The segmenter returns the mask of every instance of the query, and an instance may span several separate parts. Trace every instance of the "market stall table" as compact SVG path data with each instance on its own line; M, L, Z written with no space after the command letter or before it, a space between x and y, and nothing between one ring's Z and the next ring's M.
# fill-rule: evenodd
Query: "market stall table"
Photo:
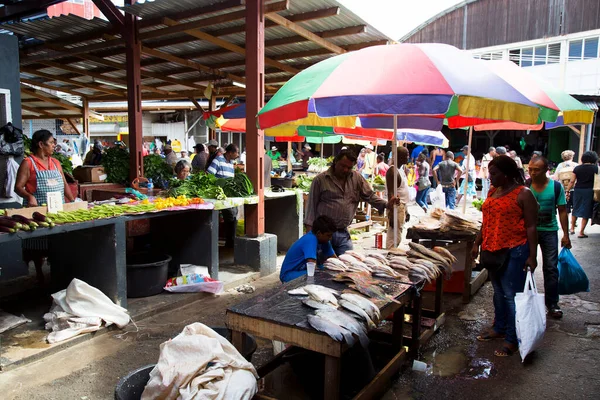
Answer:
M473 277L473 271L474 261L471 255L471 250L477 235L471 232L454 230L447 231L443 231L439 229L434 230L412 227L407 230L407 238L417 243L420 243L430 248L442 244L443 242L450 243L465 243L465 247L464 260L465 258L464 273L463 303L468 303L472 297L488 278L488 271L484 268ZM436 304L435 306L436 312L441 310L441 297L436 299Z
M126 307L127 302L126 255L126 223L140 219L150 219L151 223L153 251L161 251L172 256L174 263L185 263L208 266L211 277L218 280L218 211L212 208L171 211L162 211L133 215L127 215L90 221L63 224L50 228L39 228L32 232L19 231L12 234L0 234L0 251L4 244L27 239L46 237L48 241L48 256L52 269L53 286L58 290L65 288L72 278L78 278L99 289L117 304Z
M317 272L313 278L303 276L227 309L226 324L232 331L232 343L240 350L245 333L266 339L275 340L325 355L324 399L336 399L340 398L341 357L349 348L346 344L335 341L327 335L317 331L308 325L306 317L315 311L303 305L299 298L288 294L289 290L304 286L309 283L321 285L341 291L347 289L346 285L332 280L332 275L326 272ZM378 338L386 338L391 344L393 356L384 368L380 370L373 380L356 395L356 399L374 398L384 390L391 377L396 373L407 357L404 347L403 326L405 319L405 312L409 307L412 311L412 340L410 340L411 351L415 354L424 336L421 327L421 299L415 286L394 281L383 280L389 287L388 293L399 302L373 302L380 307L382 316L393 315L393 324L392 333L375 332ZM283 362L281 352L276 358L259 370L261 379Z

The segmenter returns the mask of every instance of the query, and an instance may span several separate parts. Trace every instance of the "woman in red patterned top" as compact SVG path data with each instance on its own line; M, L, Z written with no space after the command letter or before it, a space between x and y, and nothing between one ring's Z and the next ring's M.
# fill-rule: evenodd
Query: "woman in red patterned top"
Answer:
M477 258L481 246L481 262L490 272L494 289L494 298L495 318L493 328L476 338L481 341L504 338L502 349L494 351L496 356L505 357L513 354L519 348L515 328L515 294L524 290L527 265L533 271L537 265L537 233L536 229L538 209L538 203L529 189L525 187L515 161L507 156L498 156L488 164L488 169L492 187L482 208L483 220L482 226L472 250L473 257Z

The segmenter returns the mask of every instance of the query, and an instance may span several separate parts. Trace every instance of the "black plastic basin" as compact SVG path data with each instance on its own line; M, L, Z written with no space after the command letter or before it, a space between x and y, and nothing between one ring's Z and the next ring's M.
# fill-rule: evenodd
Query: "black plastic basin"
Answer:
M168 279L168 270L169 264L172 258L169 255L144 252L144 253L127 254L127 297L145 297L155 295L161 293Z
M131 372L121 379L118 382L115 389L115 400L138 400L140 399L144 389L149 380L149 375L156 364L151 364L135 370ZM247 361L251 362L252 356L257 348L256 340L250 335L246 335L244 340L243 347L241 354ZM229 341L231 341L230 331L224 327L211 327L215 332L224 337Z

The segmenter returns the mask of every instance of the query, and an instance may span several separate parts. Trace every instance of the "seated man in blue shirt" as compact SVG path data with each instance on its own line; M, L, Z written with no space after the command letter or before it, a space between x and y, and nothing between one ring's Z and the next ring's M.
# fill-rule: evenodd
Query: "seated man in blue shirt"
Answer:
M306 274L307 274L306 262L317 262L317 254L320 250L319 261L336 256L330 242L333 234L336 230L335 224L331 218L324 216L320 216L313 221L311 232L307 233L295 242L288 251L283 262L280 274L280 280L284 283Z

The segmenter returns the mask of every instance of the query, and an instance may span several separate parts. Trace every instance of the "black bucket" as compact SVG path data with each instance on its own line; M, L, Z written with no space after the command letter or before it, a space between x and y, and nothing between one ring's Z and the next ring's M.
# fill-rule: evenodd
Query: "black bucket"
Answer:
M140 399L144 389L150 378L149 375L156 364L152 364L140 368L133 371L124 377L120 379L115 388L115 400L138 400ZM251 362L252 356L257 348L256 340L250 335L246 335L241 354L247 361ZM212 329L220 335L231 341L230 332L227 328L221 327L212 327Z
M145 252L127 255L127 297L145 297L155 295L161 293L168 279L168 267L171 260L170 256L163 254L158 254Z

